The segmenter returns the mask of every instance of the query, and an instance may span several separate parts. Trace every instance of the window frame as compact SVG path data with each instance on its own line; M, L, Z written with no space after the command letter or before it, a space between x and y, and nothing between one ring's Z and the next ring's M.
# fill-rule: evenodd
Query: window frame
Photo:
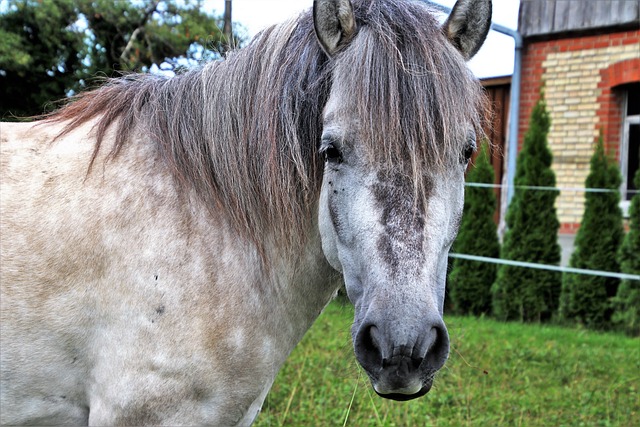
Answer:
M621 201L620 206L625 217L629 217L629 210L631 199L627 200L627 192L628 182L635 177L628 171L630 143L630 129L632 125L640 125L640 114L628 115L630 90L626 89L623 91L622 114L622 138L620 148L620 167L622 178L622 182L620 188Z

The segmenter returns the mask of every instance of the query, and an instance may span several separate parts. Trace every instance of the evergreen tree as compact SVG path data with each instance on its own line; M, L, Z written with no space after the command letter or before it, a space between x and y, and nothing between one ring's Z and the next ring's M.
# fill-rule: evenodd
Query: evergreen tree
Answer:
M576 236L573 253L570 259L570 266L576 268L614 272L619 272L619 266L617 255L624 233L622 222L622 213L619 207L620 198L618 190L621 183L621 178L618 166L605 155L602 135L597 144L591 160L590 172L585 183L585 188L597 188L613 190L606 192L587 192L585 196L585 207L580 228ZM600 329L609 327L612 313L611 300L616 294L620 279L585 274L565 273L563 279L560 313L563 318L583 324L589 328Z
M550 126L550 120L542 92L540 99L534 107L531 115L529 128L524 138L524 145L517 158L514 195L507 210L506 221L507 227L501 252L501 259L522 261L550 265L559 265L561 257L561 250L557 240L559 225L554 204L559 191L522 188L526 186L555 187L555 175L551 168L552 156L547 143L547 137ZM494 315L503 320L539 321L548 320L557 309L561 285L561 275L557 272L504 265L498 267L497 279L492 288Z
M500 250L496 225L493 218L496 204L496 198L492 188L467 186L465 192L464 209L458 236L451 250L455 253L497 258ZM496 274L496 264L460 259L455 259L448 280L449 293L453 310L458 313L478 315L491 312L491 286L495 280ZM488 144L484 143L481 147L479 154L475 161L475 166L468 172L467 181L471 183L494 184L494 172L489 159Z
M614 308L613 321L630 335L640 335L640 280L625 279L621 283L614 301ZM629 211L629 230L624 239L619 254L619 260L621 272L629 274L640 275L640 193L636 193L632 199ZM640 189L640 171L637 171L635 177L634 183L636 189Z

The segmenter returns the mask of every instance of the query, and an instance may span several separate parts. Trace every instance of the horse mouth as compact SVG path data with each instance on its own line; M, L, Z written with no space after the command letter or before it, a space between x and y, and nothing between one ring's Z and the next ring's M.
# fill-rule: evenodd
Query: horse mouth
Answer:
M417 393L409 394L397 393L393 393L383 394L374 389L379 396L383 398L398 401L407 401L415 399L423 396L428 393L431 387L429 386L423 386Z
M383 387L381 391L377 381L372 383L374 391L381 397L387 399L398 401L406 401L415 399L426 395L432 387L433 381L433 377L423 380L421 387L417 389L414 387L408 387L404 389L400 388L400 389L385 391Z

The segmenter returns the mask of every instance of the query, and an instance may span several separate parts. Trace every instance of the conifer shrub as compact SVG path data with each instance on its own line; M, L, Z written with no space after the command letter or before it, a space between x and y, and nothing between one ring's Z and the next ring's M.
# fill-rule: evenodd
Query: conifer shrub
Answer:
M620 284L614 303L614 310L613 317L614 323L628 334L637 336L640 335L640 280L625 279ZM624 239L619 252L619 260L621 272L629 274L640 275L640 193L636 193L633 197L629 211L629 230ZM636 189L640 189L640 171L637 171L635 177L634 183Z
M605 154L602 135L596 145L590 164L590 171L584 187L588 188L613 190L606 192L587 192L585 196L585 207L580 227L577 233L569 265L575 268L613 272L619 272L620 265L617 256L624 234L619 191L621 176L618 166ZM616 295L620 279L577 273L565 273L563 277L560 313L563 319L579 323L591 329L604 329L610 327L612 308L611 299Z
M505 233L501 253L501 259L530 262L538 264L559 265L561 257L561 249L557 240L559 225L554 204L559 192L551 188L555 187L555 174L551 168L552 154L548 146L547 137L550 126L550 120L542 92L540 98L533 109L528 130L525 135L522 149L518 156L516 167L514 194L507 211L506 218L507 231ZM557 310L561 286L561 276L560 272L506 265L499 265L497 274L497 278L492 288L492 306L494 315L500 320L541 321L548 320ZM543 190L523 187L548 187Z
M499 243L496 225L493 218L496 205L496 199L493 189L489 187L481 187L467 186L465 190L464 210L457 239L453 245L452 252L456 253L496 258L499 256ZM478 315L491 313L491 295L490 290L496 276L496 264L460 259L455 259L448 280L448 288L451 301L449 305L456 313ZM494 171L489 159L488 143L483 143L474 165L467 175L467 182L473 183L494 184Z

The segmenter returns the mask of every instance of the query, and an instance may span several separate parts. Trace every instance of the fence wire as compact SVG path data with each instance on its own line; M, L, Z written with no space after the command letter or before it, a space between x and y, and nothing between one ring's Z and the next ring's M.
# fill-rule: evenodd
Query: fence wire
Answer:
M543 190L541 191L567 191L593 193L621 193L619 189L596 188L565 187L556 187L536 186L514 185L513 188L516 189ZM493 184L470 182L464 184L468 187L493 188L506 188L507 186L499 184ZM640 190L626 190L626 194L636 194L640 192Z
M448 257L456 259L462 259L481 262L513 266L518 267L537 269L555 271L565 273L573 273L597 276L615 278L623 280L640 280L640 275L594 270L565 267L527 262L503 259L464 254L450 253Z
M625 280L640 280L640 275L606 271L585 269L558 266L497 258L486 257L466 254L450 253L450 258L482 262L526 268L554 271L564 273L572 273L614 278ZM521 189L547 191L569 191L591 193L620 193L619 189L597 188L563 187L530 186L514 185L513 189ZM470 182L466 182L465 186L469 187L492 188L506 188L507 186L499 184L494 184ZM626 194L638 194L640 190L627 190Z

